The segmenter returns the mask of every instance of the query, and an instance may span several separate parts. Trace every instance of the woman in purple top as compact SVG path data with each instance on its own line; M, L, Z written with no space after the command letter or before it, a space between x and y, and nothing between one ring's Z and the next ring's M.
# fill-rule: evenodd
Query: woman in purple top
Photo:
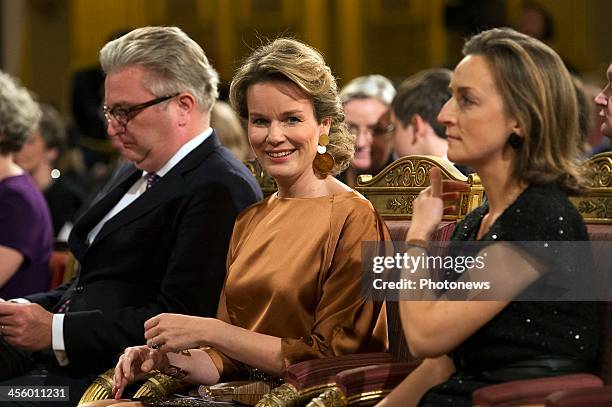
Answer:
M39 107L32 99L27 90L19 85L8 75L0 71L0 299L8 299L48 290L50 278L49 262L53 241L52 225L48 208L44 198L31 179L14 161L13 155L20 150L26 140L37 126L41 115Z

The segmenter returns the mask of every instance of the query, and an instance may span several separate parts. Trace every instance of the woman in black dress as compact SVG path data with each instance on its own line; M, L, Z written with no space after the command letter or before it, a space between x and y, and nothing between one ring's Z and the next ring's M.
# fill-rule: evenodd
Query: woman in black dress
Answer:
M580 180L575 164L578 151L578 110L570 76L558 55L544 43L510 29L491 29L469 39L463 50L465 56L455 69L451 85L452 97L441 110L438 119L447 126L449 160L475 168L486 190L487 202L458 224L452 239L456 241L480 241L489 243L486 276L505 288L505 295L492 301L404 301L400 303L400 315L411 354L427 359L380 405L470 406L472 390L504 381L588 371L593 368L598 348L599 324L596 303L538 302L512 301L527 288L537 293L543 282L553 280L562 272L554 260L554 253L524 242L587 241L588 236L582 219L566 196L580 191ZM441 218L444 210L444 200L456 197L456 184L441 182L439 171L430 173L431 185L414 201L414 217L407 237L409 254L419 255Z

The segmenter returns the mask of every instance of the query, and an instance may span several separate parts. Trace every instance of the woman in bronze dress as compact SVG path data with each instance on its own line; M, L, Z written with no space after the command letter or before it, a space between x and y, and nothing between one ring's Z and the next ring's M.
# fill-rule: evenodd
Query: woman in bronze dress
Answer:
M247 121L248 138L258 160L278 184L278 192L244 211L236 221L227 261L227 276L216 319L166 313L145 322L146 346L129 347L120 358L115 371L114 392L119 399L126 384L154 368L196 383L209 384L236 378L248 378L252 368L279 377L285 366L308 359L386 349L385 324L377 324L382 308L362 296L360 284L361 241L383 240L388 232L370 202L332 176L348 166L353 156L353 140L344 127L342 111L335 80L320 54L309 46L291 39L277 39L255 51L239 69L231 84L230 100L239 115Z

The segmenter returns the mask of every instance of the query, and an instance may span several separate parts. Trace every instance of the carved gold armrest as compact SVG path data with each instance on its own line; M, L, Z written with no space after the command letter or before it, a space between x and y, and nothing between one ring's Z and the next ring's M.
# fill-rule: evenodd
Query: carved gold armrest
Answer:
M176 393L188 387L188 384L179 381L156 371L154 371L143 378L144 383L135 393L134 397L151 396L164 396ZM80 400L78 405L94 401L112 399L112 389L114 368L106 371L98 376L86 390Z
M585 194L581 196L572 196L570 199L584 219L585 223L594 224L612 224L612 152L605 152L592 157L581 165L581 169L588 183L588 187Z
M106 371L98 376L86 390L79 401L78 405L93 401L109 399L112 397L112 387L114 371L114 368Z
M150 375L139 389L134 393L134 398L145 397L167 396L185 391L196 386L194 384L178 379L172 377L157 371L154 374Z
M363 366L392 362L392 355L385 353L365 353L311 360L297 363L288 367L283 375L284 384L274 389L262 398L256 406L261 407L283 407L303 405L326 390L334 386L336 374L347 369Z
M379 401L387 395L400 383L419 365L420 361L414 361L409 362L384 364L379 365L367 366L346 370L338 373L335 377L336 385L312 400L306 407L342 407L352 405L370 405Z
M452 213L445 213L443 221L456 221L461 219L468 213L483 203L484 189L477 174L471 174L467 177L457 170L451 162L440 157L415 155L400 158L388 166L375 176L369 175L360 175L358 179L358 185L355 189L367 198L385 220L402 220L411 219L413 209L412 205L419 193L430 185L429 174L432 168L438 168L441 172L442 179L466 182L469 186L469 190L460 193L458 199L450 203L456 208Z

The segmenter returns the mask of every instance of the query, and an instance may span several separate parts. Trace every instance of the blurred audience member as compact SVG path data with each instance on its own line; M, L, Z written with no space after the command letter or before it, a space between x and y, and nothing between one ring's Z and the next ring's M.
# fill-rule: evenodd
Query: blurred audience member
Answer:
M50 214L44 198L29 175L14 162L14 156L21 148L36 128L41 116L40 108L27 91L8 75L0 71L0 298L9 299L49 289L50 273L48 264L53 244L53 238ZM0 370L6 367L2 362Z
M448 144L445 133L445 126L437 121L437 116L442 107L451 96L449 85L451 77L451 71L446 69L430 69L418 73L410 77L401 83L391 105L391 118L394 134L394 151L398 157L413 155L431 155L446 158L447 154Z
M582 81L583 88L587 99L587 102L590 106L590 121L588 127L588 132L586 138L590 155L596 154L598 150L605 151L609 149L609 139L602 133L600 128L604 119L599 114L599 109L595 100L601 89L599 84L587 81Z
M31 175L38 187L43 193L50 210L53 223L54 235L58 236L64 227L61 240L66 240L77 213L83 204L85 197L85 192L80 187L64 177L60 170L56 166L57 161L64 150L66 138L66 129L65 124L58 111L48 104L41 104L42 116L38 129L30 136L21 150L15 156L16 163Z
M222 144L228 148L241 162L252 156L245 130L242 125L239 117L229 104L223 101L217 100L214 105L211 112L211 127L214 128Z
M526 1L523 5L519 19L517 30L523 33L548 44L552 39L554 35L554 22L549 12L542 6L536 2Z
M387 165L393 161L392 152L391 127L384 120L390 104L395 94L395 89L391 81L380 75L370 75L356 78L351 81L341 90L340 95L345 114L345 122L350 133L356 136L355 155L349 168L338 177L342 181L352 187L356 185L357 175L365 173L376 174Z
M600 107L599 116L603 118L603 122L601 125L600 129L603 134L609 138L612 138L612 62L608 68L606 74L607 83L595 99L596 104Z
M391 118L393 129L394 152L397 157L412 155L431 155L447 159L448 141L445 134L445 126L436 119L441 109L451 96L449 86L452 73L449 69L428 69L420 72L403 81L400 85L391 105ZM466 175L474 171L460 164L454 164L457 169Z
M549 45L550 45L555 35L554 19L548 10L540 4L534 1L524 1L517 26L518 31L537 39ZM576 74L577 70L565 60L563 60L570 73Z
M101 112L104 95L104 73L100 65L96 64L76 71L72 78L72 92L71 107L78 134L76 138L83 155L85 165L92 183L99 184L111 174L114 161L117 156L116 147L107 137L105 120ZM109 41L119 38L130 31L123 29L112 33L107 40Z

